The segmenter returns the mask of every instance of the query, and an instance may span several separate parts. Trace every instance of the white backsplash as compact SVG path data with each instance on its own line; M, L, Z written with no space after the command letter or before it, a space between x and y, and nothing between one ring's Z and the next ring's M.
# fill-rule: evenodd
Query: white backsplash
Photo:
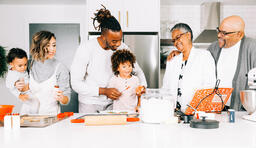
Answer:
M169 28L171 28L177 23L184 23L188 24L191 28L193 32L194 38L197 37L200 32L200 5L168 5L164 6L161 6L160 18L161 22L161 26L165 27L166 25L162 23L170 22ZM164 36L160 35L164 38L166 37L163 35ZM163 29L163 30L167 30L165 29ZM161 29L162 31L162 27Z
M161 21L161 38L170 38L170 35L165 33L165 32L169 30L166 29L167 24L169 24L168 28L172 28L176 23L186 23L190 26L192 30L194 35L194 39L198 36L201 31L200 28L200 6L199 4L197 5L161 5L160 19ZM226 17L229 16L233 15L237 15L241 16L244 20L246 25L245 28L245 32L246 36L250 36L251 37L256 38L256 26L255 28L256 22L256 5L250 5L242 4L244 5L226 4L222 3L221 6L221 14L220 18L221 20Z
M242 17L245 22L245 32L246 36L252 37L256 39L256 5L222 5L221 9L222 11L221 16L221 20L226 17L232 15L238 15Z

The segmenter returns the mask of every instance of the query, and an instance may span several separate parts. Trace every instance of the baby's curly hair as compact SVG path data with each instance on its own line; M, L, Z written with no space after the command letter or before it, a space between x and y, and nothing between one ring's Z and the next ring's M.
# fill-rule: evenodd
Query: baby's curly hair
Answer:
M136 58L134 54L128 50L124 49L122 50L118 50L112 54L114 55L111 56L112 68L112 69L115 75L118 75L119 73L118 68L121 63L130 62L133 68L134 68L134 64L136 60Z

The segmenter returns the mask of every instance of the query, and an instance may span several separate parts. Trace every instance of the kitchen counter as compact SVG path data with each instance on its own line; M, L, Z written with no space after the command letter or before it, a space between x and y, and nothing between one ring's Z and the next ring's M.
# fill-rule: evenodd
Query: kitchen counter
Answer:
M218 129L194 129L189 127L189 124L171 124L167 125L161 124L149 124L138 122L125 125L101 126L86 126L83 124L78 123L74 124L70 123L70 120L79 116L82 114L76 114L72 117L59 122L50 126L43 128L23 128L16 130L6 130L2 127L0 127L0 147L3 148L19 147L30 148L35 147L40 148L57 147L55 148L78 147L84 147L88 148L92 147L99 148L145 148L168 148L197 147L231 148L256 148L256 122L253 122L241 119L241 116L247 114L244 112L236 112L236 123L228 123L228 113L224 112L216 117L217 120L221 121Z

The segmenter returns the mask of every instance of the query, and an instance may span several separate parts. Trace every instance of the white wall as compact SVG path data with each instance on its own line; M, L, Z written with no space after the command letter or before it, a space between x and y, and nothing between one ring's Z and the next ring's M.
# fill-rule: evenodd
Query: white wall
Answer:
M17 47L24 49L28 54L29 48L29 23L80 23L80 29L81 37L82 41L87 39L87 22L86 5L0 5L0 45L5 47L9 50L10 48ZM13 97L5 87L4 79L0 79L0 104L13 104L17 106L14 109L15 113L19 111L21 104L17 100L17 99Z
M221 19L226 17L229 16L234 15L238 15L242 17L245 22L245 32L246 36L248 36L256 39L256 26L255 28L256 22L256 5L245 5L247 4L241 5L235 5L225 4L227 5L222 5L221 10L222 10L221 15Z
M161 28L166 26L163 23L169 22L171 28L175 24L181 22L186 23L190 26L193 31L194 35L194 39L197 37L202 30L200 30L200 11L201 11L200 7L200 3L196 4L189 4L177 5L173 4L169 5L161 5L161 13L160 11L161 19ZM256 2L252 4L248 4L250 3L246 1L242 4L239 4L221 3L221 12L220 20L228 16L234 15L238 15L242 17L244 20L246 25L245 27L245 31L246 35L251 37L256 38L256 26L255 28L256 20Z
M200 31L200 5L161 5L160 13L161 17L160 19L161 21L161 27L164 27L163 23L169 22L170 25L168 26L171 28L177 23L186 23L190 26L193 31L194 37L195 38L199 35Z

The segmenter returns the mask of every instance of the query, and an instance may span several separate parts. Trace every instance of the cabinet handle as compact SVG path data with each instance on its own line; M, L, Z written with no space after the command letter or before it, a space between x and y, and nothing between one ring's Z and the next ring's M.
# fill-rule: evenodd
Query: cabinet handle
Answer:
M128 23L129 19L128 11L126 11L127 21L126 20L127 24L126 24L128 28L129 25L129 21Z
M118 21L120 24L120 11L118 11Z

